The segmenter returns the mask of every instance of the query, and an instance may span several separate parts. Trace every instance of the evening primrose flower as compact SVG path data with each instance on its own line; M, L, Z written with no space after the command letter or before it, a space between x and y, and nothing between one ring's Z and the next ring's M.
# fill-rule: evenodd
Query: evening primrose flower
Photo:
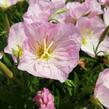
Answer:
M11 54L14 59L16 60L16 58L20 58L22 56L23 50L23 44L26 39L25 32L24 31L24 27L23 23L16 23L18 24L14 24L10 29L8 40L8 44L6 48L4 49L5 53L7 53Z
M47 0L30 0L29 3L30 4L28 9L26 13L25 13L23 17L25 22L27 23L40 22L38 23L43 22L50 22L52 20L54 22L55 22L58 20L56 19L61 20L65 17L63 17L61 15L62 14L67 11L64 9L65 4L65 0L61 1L62 0L51 0L53 1ZM60 15L60 18L59 16Z
M47 22L60 23L64 22L69 23L75 23L75 20L79 19L82 15L84 15L88 14L89 10L85 4L82 4L78 2L74 2L65 4L65 0L50 0L52 1L48 0L30 0L30 4L29 2L30 5L27 11L24 15L24 21L28 23L37 22ZM37 11L37 12L35 11L36 9Z
M10 7L10 6L15 4L19 1L24 1L22 0L0 0L0 7L6 8Z
M102 8L101 10L101 5L95 0L84 0L86 1L82 3L75 1L76 2L71 2L70 4L70 2L66 4L67 11L68 10L70 10L66 13L69 13L64 17L68 18L65 20L68 21L72 23L75 23L79 20L77 19L81 19L81 17L86 17L84 16L90 17L88 16L93 17L91 16L95 17L93 16L98 16L98 15L103 13Z
M46 23L38 25L34 23L35 24L29 24L25 26L26 28L26 34L29 39L28 40L25 44L26 44L26 49L25 47L24 52L22 58L18 67L21 70L26 71L31 74L38 77L48 78L58 80L62 82L63 82L67 79L69 74L77 65L79 61L79 52L80 48L81 36L78 30L71 24L65 25L67 24L50 24Z
M43 88L43 90L38 91L36 95L33 99L33 100L39 107L39 109L55 109L54 102L54 98L50 91L46 88Z
M97 0L99 1L101 5L108 5L109 4L109 0Z
M108 103L109 99L109 68L106 69L100 73L98 78L96 84L94 91L94 97L99 100L100 103L104 106L109 109L109 101Z
M105 25L100 18L97 17L89 18L84 17L84 18L79 19L77 25L77 26L79 29L81 33L82 37L82 45L81 49L89 55L93 57L95 56L95 51L100 39L100 37L102 33L105 29L106 28ZM98 56L99 55L104 55L103 52L104 50L104 52L109 48L107 42L108 44L109 39L107 36L101 43L99 46L99 49L98 47L97 53L99 52Z
M40 2L42 6L44 2L47 3L47 4L51 2L59 4L57 3L61 3L61 4L66 2L66 0L29 0L29 5L33 4L38 3L40 4ZM44 5L45 5L45 4L44 3Z
M79 18L83 17L84 16L98 16L98 15L103 13L102 8L101 10L101 5L95 0L86 0L86 1L82 3L78 2L70 2L66 4L65 1L66 0L50 0L52 1L48 0L30 0L29 3L30 4L28 9L26 13L25 13L23 18L26 23L39 22L39 23L42 22L46 22L59 23L63 23L63 22L67 23L71 23L75 24ZM37 9L37 13L36 11Z
M69 10L67 15L65 16L66 18L65 22L66 21L67 22L74 23L74 25L77 21L79 19L83 16L87 15L89 13L89 9L86 4L85 6L85 3L75 2L74 2L70 2L66 4L67 11L68 10Z
M101 6L97 0L85 0L85 2L84 2L87 7L88 9L89 7L90 15L92 16L96 16L103 13Z

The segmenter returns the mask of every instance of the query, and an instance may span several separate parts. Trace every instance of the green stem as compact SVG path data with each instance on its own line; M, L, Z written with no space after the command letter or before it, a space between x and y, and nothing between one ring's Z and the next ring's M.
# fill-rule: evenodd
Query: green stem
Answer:
M0 70L2 70L8 78L12 79L14 77L12 72L8 69L6 65L0 61Z
M6 31L9 32L10 26L9 20L6 12L4 15L5 23Z
M23 90L24 84L21 84L23 83L16 78L14 76L13 79Z
M3 72L8 78L13 80L18 84L19 84L20 87L23 88L23 84L20 82L22 81L20 81L16 78L14 77L13 73L5 64L0 61L0 70L3 71Z

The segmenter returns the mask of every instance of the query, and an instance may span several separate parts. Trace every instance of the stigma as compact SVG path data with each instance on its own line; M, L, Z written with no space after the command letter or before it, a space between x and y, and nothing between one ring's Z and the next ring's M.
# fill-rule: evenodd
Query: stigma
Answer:
M42 47L41 44L38 48L37 54L40 59L43 60L47 60L51 58L52 56L52 49L53 41L51 41L51 42L48 46L46 39L44 39L43 42Z

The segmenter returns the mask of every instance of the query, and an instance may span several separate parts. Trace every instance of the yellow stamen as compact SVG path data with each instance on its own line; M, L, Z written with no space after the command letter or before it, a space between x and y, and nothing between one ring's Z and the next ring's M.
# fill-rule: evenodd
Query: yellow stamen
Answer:
M48 48L45 49L48 51L50 49L53 44L53 40L48 47Z
M93 33L94 32L89 29L84 29L86 30L83 30L81 34L82 34L82 44L85 45L87 44L87 39L90 39L92 37Z
M82 39L82 44L85 45L87 44L87 40L84 36Z
M19 47L18 56L21 57L22 55L22 49L23 48Z
M12 49L13 55L17 57L21 57L22 55L22 49L18 44L17 49Z
M47 43L45 38L44 41L43 47L39 47L38 52L38 57L39 55L40 59L43 59L48 60L52 55L51 54L51 50L50 50L53 44L53 40L47 47Z

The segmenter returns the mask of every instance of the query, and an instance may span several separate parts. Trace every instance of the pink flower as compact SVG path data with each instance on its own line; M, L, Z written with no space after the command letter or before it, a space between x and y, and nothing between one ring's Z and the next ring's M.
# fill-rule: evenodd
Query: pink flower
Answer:
M54 97L53 96L47 88L43 88L43 90L37 92L36 96L33 98L34 102L39 105L39 109L55 109L54 102Z
M29 1L30 5L27 12L26 12L24 16L24 20L26 23L39 22L39 23L42 22L50 22L50 21L58 23L60 22L63 23L61 22L71 23L75 24L77 20L83 16L89 15L92 16L96 16L102 13L101 6L96 0L92 0L92 1L87 0L84 2L83 3L75 2L65 4L65 0L50 0L52 1L46 0L35 0L31 1L31 0ZM36 11L37 9L37 13Z
M106 27L102 20L98 17L88 18L84 17L80 19L79 19L77 23L77 27L78 27L81 33L82 37L82 45L81 49L89 55L93 57L95 56L95 50L100 39L100 37L103 31L104 31ZM101 41L101 43L97 51L97 52L99 56L104 55L103 51L104 52L106 52L107 49L109 49L109 47L107 43L109 42L109 38L107 36L102 43Z
M29 39L28 38L27 44L25 49L20 63L18 67L20 69L26 71L31 74L35 76L47 78L55 79L60 81L63 82L67 79L69 74L77 65L79 61L79 52L80 48L81 36L78 30L71 24L65 25L67 24L50 24L46 23L48 24L39 24L41 25L34 24L30 24L26 25L26 34Z
M48 3L53 2L54 3L58 3L56 4L61 3L61 4L64 3L64 5L66 0L29 0L29 5L37 3L41 4L40 3L42 4L40 5L47 5L42 3L44 3L44 2L48 4Z
M0 7L6 8L11 6L12 5L16 4L18 1L24 1L22 0L0 0Z
M95 16L103 13L101 6L98 1L97 3L97 0L85 0L85 5L89 8L90 14L91 16Z
M52 18L56 17L55 18L59 15L58 14L62 12L63 14L63 10L66 11L62 8L64 8L65 2L64 0L63 1L59 0L51 0L53 1L47 0L33 0L33 1L31 0L29 1L30 5L27 12L25 13L23 19L24 17L24 21L27 23L40 22L38 23L43 22L49 22Z
M83 16L88 16L88 15L92 16L96 16L103 13L102 8L101 10L101 5L95 0L87 0L84 2L83 3L75 2L65 4L65 0L50 0L52 1L48 0L31 0L29 1L30 5L27 12L26 12L24 16L24 20L26 23L39 22L39 23L42 22L51 22L49 21L59 23L59 22L63 23L61 22L71 23L75 24L77 20ZM36 11L37 9L37 13Z
M30 6L30 4L34 4L38 2L40 0L30 0L28 1ZM47 1L48 1L49 0L47 0Z
M73 23L74 22L75 24L75 20L76 21L82 17L82 16L86 15L90 12L88 7L86 7L88 6L84 4L86 3L72 2L70 4L70 2L66 4L66 7L68 11L69 9L68 14L68 16L66 20L67 23L67 20Z
M109 68L106 69L102 72L100 74L97 80L94 92L95 99L96 97L100 102L100 103L106 107L107 108L109 108Z
M108 5L109 4L109 0L97 0L99 1L101 5Z
M8 40L8 44L6 48L4 49L5 53L7 53L11 54L14 60L16 61L16 58L21 58L23 51L23 44L26 39L25 32L24 31L24 27L23 23L16 23L18 24L14 24L10 29Z
M86 1L82 3L78 2L74 2L66 4L67 9L69 10L69 14L68 19L71 19L69 20L74 22L74 20L78 21L77 20L84 16L89 16L87 17L92 16L98 16L98 15L103 13L102 8L101 10L101 5L95 0L84 0Z
M104 11L104 16L103 14L104 21L107 27L109 24L109 7L107 8L105 8Z

